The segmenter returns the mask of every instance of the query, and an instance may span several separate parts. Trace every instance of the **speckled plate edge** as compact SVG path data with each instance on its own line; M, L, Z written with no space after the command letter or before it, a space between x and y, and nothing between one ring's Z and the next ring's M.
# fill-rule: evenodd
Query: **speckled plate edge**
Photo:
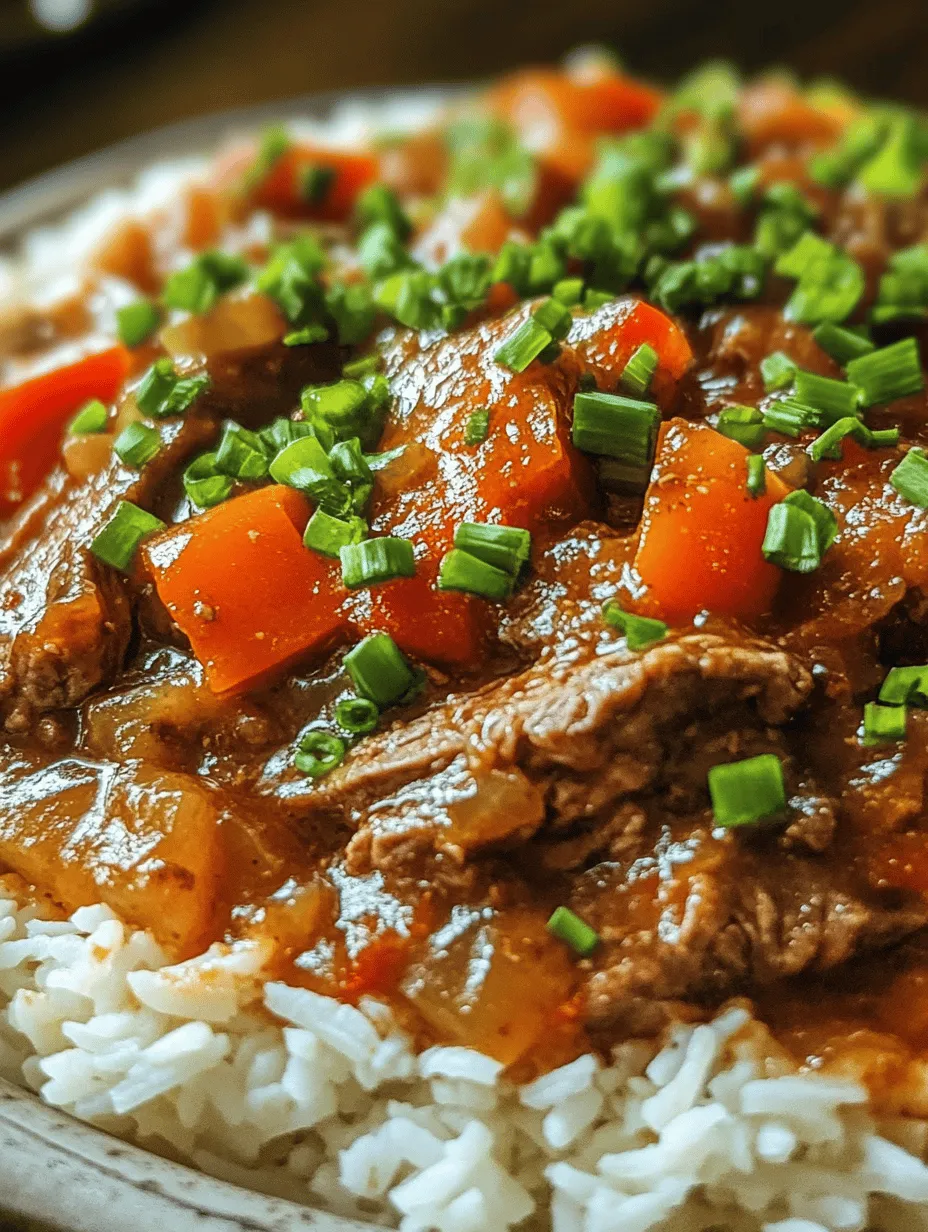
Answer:
M0 1215L35 1221L66 1232L340 1232L368 1232L372 1226L224 1183L106 1134L40 1102L35 1095L0 1079ZM251 129L271 120L303 117L322 121L338 107L355 104L374 110L408 100L421 106L424 96L438 102L456 91L453 87L427 86L417 89L322 93L212 114L153 130L34 178L0 196L0 251L10 255L30 228L56 222L107 188L125 186L147 165L162 159L205 153L229 133Z

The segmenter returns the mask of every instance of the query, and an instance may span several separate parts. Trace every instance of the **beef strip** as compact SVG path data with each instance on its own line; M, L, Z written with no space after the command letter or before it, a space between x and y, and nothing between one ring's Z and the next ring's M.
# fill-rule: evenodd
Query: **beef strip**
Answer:
M811 689L811 679L799 662L770 643L734 634L700 633L667 640L637 655L612 642L599 655L587 645L546 657L524 672L466 696L456 696L424 715L363 744L342 768L301 799L290 793L289 805L338 810L355 816L358 830L349 852L353 864L389 867L422 849L445 852L460 860L487 844L525 839L541 830L547 835L609 817L621 801L669 776L664 768L676 747L691 745L687 724L700 716L704 724L721 715L719 730L710 737L702 728L701 745L714 741L714 760L728 760L747 749L780 747L776 729L801 703ZM694 791L704 791L704 767L699 763L694 774L683 757L674 776L681 807L689 806Z
M84 483L75 483L59 470L36 499L38 509L49 505L40 534L31 533L35 519L27 509L0 553L4 568L0 581L0 720L9 734L25 731L36 714L75 705L115 674L123 660L132 631L132 605L126 578L98 562L88 547L122 499L150 509L162 485L195 453L209 446L217 431L216 419L192 415L162 426L163 450L140 472L121 463L115 456L103 470Z

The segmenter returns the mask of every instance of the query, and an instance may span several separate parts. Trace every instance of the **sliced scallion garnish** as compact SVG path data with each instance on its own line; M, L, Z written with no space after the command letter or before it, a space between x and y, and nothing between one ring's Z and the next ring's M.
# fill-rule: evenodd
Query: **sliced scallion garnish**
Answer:
M730 828L756 823L783 813L787 804L782 764L776 754L763 754L743 760L714 766L708 771L708 785L715 821L719 826Z

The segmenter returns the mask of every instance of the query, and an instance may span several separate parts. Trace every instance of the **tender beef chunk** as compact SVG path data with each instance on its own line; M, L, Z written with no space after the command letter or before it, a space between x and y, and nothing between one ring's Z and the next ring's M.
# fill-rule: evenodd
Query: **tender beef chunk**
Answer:
M709 1000L771 983L804 971L823 971L840 965L861 952L895 943L928 923L928 905L917 895L882 894L869 886L837 852L829 859L781 853L769 839L733 834L719 840L697 825L677 838L663 831L657 850L622 865L601 865L585 873L575 885L572 903L596 928L603 940L587 985L587 1014L593 1026L651 1031L670 1014L674 999ZM640 903L635 902L635 887L656 907L642 920ZM654 870L664 860L663 876Z
M123 465L117 458L93 479L78 485L57 472L35 500L35 511L45 517L39 534L34 533L34 511L26 510L0 551L0 719L11 734L25 729L35 715L81 702L91 690L113 676L123 661L132 630L132 606L125 578L98 562L88 548L121 499L150 508L162 484L194 453L210 444L217 428L214 419L192 416L163 427L164 448L141 472Z
M781 746L777 727L798 707L811 688L810 677L797 661L769 643L739 636L702 633L663 642L638 655L614 647L598 655L586 649L545 658L527 671L469 696L453 698L419 718L366 743L306 804L354 812L360 824L350 854L354 864L390 867L413 853L444 851L458 860L490 844L519 842L539 832L546 839L609 822L623 799L661 786L682 810L704 801L706 765Z

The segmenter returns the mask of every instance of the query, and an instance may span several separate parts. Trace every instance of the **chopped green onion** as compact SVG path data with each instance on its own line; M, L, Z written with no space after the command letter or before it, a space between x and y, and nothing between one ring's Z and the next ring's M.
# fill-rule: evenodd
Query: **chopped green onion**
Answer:
M757 449L763 441L766 431L763 415L758 409L746 406L735 406L725 408L719 413L715 428L723 435L737 441L749 449Z
M297 190L302 201L312 205L321 205L327 198L336 178L336 170L330 166L318 165L307 165L299 168L297 175Z
M128 501L120 501L110 519L90 544L90 551L102 562L124 572L130 571L138 547L143 540L157 531L164 529L165 524L158 518Z
M297 769L311 777L318 778L329 773L343 762L346 751L346 742L335 734L316 729L305 733L300 740L298 750L294 757L294 763Z
M514 575L487 563L469 552L454 548L442 558L438 580L438 588L442 591L459 591L473 594L498 603L509 598L514 588Z
M119 434L113 444L113 451L125 464L140 469L161 451L161 436L155 428L140 422L134 422L127 425Z
M583 278L567 278L559 281L552 287L552 294L554 298L569 307L579 305L583 297L584 283Z
M532 318L540 325L545 328L554 340L563 339L569 332L573 319L569 308L554 297L550 297L537 306L532 313Z
M547 929L553 936L562 941L582 957L590 955L600 943L600 938L594 929L567 907L560 906L552 914L547 923Z
M790 249L779 257L775 265L775 273L796 279L797 285L784 309L787 319L806 324L818 324L824 321L841 322L853 311L865 290L865 276L861 267L851 256L808 230Z
M188 409L200 394L209 387L210 379L206 374L181 379L176 373L170 360L163 358L156 361L147 371L135 391L136 402L143 413L154 418L158 418L182 413Z
M832 322L824 322L814 330L814 338L821 348L840 365L844 366L848 361L869 353L874 350L873 342L850 329L837 325Z
M572 436L573 443L583 451L615 458L623 462L624 474L620 477L625 488L632 493L644 491L650 476L660 415L654 404L605 393L577 393L574 400Z
M148 299L140 299L116 311L118 337L126 347L137 347L149 339L158 328L160 321L160 314L156 305Z
M303 492L328 511L338 515L348 512L351 503L349 490L336 479L327 454L315 436L305 436L295 440L281 451L270 463L269 473L276 481Z
M713 766L708 773L708 785L715 821L720 827L731 828L757 822L783 813L787 804L782 764L775 754L762 754L751 758Z
M321 422L328 426L340 440L355 437L366 437L372 418L369 392L361 382L351 379L344 379L331 384L305 387L301 393L301 406L308 421L314 424Z
M218 471L216 453L211 452L200 455L186 469L183 476L183 484L187 497L193 504L202 509L210 508L223 502L230 496L234 485L232 478Z
M361 735L369 733L375 729L380 719L380 712L377 704L368 698L356 697L344 698L337 703L335 711L336 721L341 728L353 735Z
M364 377L378 373L383 365L383 360L381 355L376 351L368 355L357 358L345 364L343 368L343 377L359 381Z
M591 312L596 310L612 302L616 297L612 294L598 289L590 288L585 291L583 301L583 306L586 311Z
M628 650L642 649L661 640L667 635L668 627L666 623L658 619L640 616L625 612L615 600L610 599L602 606L602 614L605 621L625 636Z
M876 702L869 702L864 707L864 714L861 738L861 744L868 747L900 742L906 739L907 723L907 708L903 705L882 705Z
M753 198L760 179L760 169L755 166L744 166L731 173L728 180L729 187L737 203L743 207L748 205Z
M795 438L805 431L821 426L823 417L817 409L789 398L771 404L763 411L763 421L766 429Z
M638 346L629 359L620 377L620 384L630 394L639 398L646 394L650 385L658 364L658 355L654 348L645 343Z
M393 640L385 633L376 633L367 637L345 656L344 665L358 693L384 709L398 702L416 685L417 675Z
M360 517L336 518L321 508L317 508L309 520L304 535L304 546L334 558L339 558L341 548L348 545L360 543L366 536L368 532L367 524Z
M217 449L217 464L220 471L234 478L242 480L259 480L265 478L269 471L268 458L259 435L230 420L224 426L222 435Z
M798 369L798 364L783 352L778 351L772 353L763 359L760 364L760 370L765 390L767 393L783 390L791 384Z
M246 173L244 179L244 187L248 192L260 186L290 147L291 139L283 125L273 125L267 127L262 133L258 150L254 161Z
M466 424L464 434L464 445L473 446L483 443L487 438L489 431L490 410L486 409L480 409L471 413Z
M808 512L783 500L770 509L762 550L764 557L781 568L794 572L805 573L813 572L821 563L821 553L815 521Z
M847 367L848 378L860 391L861 402L865 406L889 402L899 398L920 392L924 389L925 382L917 343L915 337L909 337L849 361Z
M76 435L98 434L105 431L108 423L108 411L103 402L97 399L93 399L85 404L77 413L70 422L68 429L69 434Z
M318 275L325 262L325 255L316 241L310 235L301 235L288 242L275 246L267 263L256 278L256 289L274 299L290 323L297 327L317 323L324 310L324 294Z
M531 535L529 531L516 527L503 525L475 523L462 523L457 529L454 541L454 547L472 555L486 563L509 574L513 579L517 578L529 559L531 548Z
M325 326L318 324L313 324L288 333L283 338L283 344L288 347L313 344L327 340L328 336L328 331Z
M343 546L340 550L343 584L350 589L388 582L395 579L415 576L415 562L412 543L406 539L390 536L382 536Z
M494 355L495 362L517 373L523 372L554 341L550 332L531 315L499 348Z
M842 442L848 435L865 445L869 444L873 435L857 417L850 416L838 420L830 425L809 447L808 451L813 460L818 462L825 458L838 459L842 457Z
M826 377L798 368L795 374L795 396L798 401L809 405L823 412L830 422L855 414L857 410L858 392L853 384Z
M329 462L337 478L352 486L370 484L373 479L373 474L365 459L358 438L354 437L336 444L329 452Z
M249 272L248 265L242 257L216 250L200 254L190 265L171 275L166 281L162 295L163 302L169 307L200 314L204 313L214 306L221 294L245 281Z
M357 250L358 259L367 276L373 280L388 278L412 266L412 260L400 237L388 224L380 222L369 226L359 240Z
M345 345L359 345L369 337L376 318L376 309L370 287L365 281L347 284L336 282L329 286L324 296L325 310L335 323L339 341Z
M891 486L902 496L911 503L923 509L928 509L928 457L923 449L916 447L909 449L902 461L892 471L889 478Z
M405 213L398 197L388 186L378 183L368 187L359 195L355 207L355 218L360 231L364 231L374 224L386 224L401 240L408 238L413 226Z
M923 708L928 707L928 665L893 667L882 683L879 693L879 701L888 705L911 705Z
M892 116L885 136L878 149L859 170L858 177L860 184L870 193L896 197L914 197L922 184L924 173L924 150L918 123L915 116L904 111Z
M756 499L765 494L766 488L766 469L763 456L756 454L749 454L746 460L747 466L747 479L746 484L748 493L752 498Z

